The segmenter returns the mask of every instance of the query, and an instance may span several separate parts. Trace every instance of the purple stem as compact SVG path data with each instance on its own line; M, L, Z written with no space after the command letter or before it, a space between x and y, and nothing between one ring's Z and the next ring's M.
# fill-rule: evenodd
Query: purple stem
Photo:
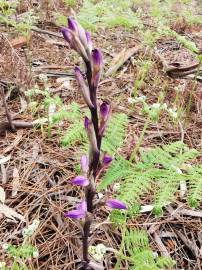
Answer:
M97 106L97 99L96 90L98 89L95 89L91 82L92 80L92 73L91 66L90 62L85 62L86 66L86 76L88 83L90 93L90 97L92 102L94 106L94 108L90 108L91 114L91 118L95 132L97 143L98 151L93 153L93 159L91 165L90 163L89 176L92 175L93 179L94 180L89 182L91 183L86 187L85 191L85 195L87 206L87 211L92 214L94 209L93 202L94 197L96 192L95 189L94 184L98 166L99 164L100 153L101 141L102 137L99 134L99 124ZM91 218L87 215L85 219L83 230L83 258L84 262L83 263L84 269L90 269L88 263L89 263L88 254L88 240L90 232L90 227L92 222Z

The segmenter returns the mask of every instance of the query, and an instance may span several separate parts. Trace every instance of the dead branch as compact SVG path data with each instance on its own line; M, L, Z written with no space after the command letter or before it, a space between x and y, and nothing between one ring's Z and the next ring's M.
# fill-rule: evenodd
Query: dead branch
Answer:
M12 120L12 118L8 108L5 96L4 90L2 87L2 91L1 89L3 104L5 109L7 120L8 118L8 123L12 132L15 132L16 130ZM1 127L0 129L1 131Z

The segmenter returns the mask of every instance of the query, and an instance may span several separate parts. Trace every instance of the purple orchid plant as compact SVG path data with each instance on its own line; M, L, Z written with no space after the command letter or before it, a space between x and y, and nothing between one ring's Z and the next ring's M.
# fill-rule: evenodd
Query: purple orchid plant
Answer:
M85 117L84 121L84 125L89 141L89 156L85 155L82 155L80 161L81 175L77 176L71 180L71 184L81 186L84 191L84 195L79 205L77 205L76 209L65 213L65 217L73 219L82 219L82 229L83 257L83 263L84 269L91 269L89 262L88 249L88 240L90 232L90 228L93 220L94 209L100 205L95 203L96 185L96 180L102 168L107 168L112 160L110 156L106 154L101 158L101 144L110 114L111 110L110 104L105 101L102 103L98 110L97 97L97 89L99 84L103 63L103 59L101 51L98 49L94 49L91 41L90 34L81 27L77 21L72 18L68 18L68 22L67 27L62 27L61 31L65 40L69 43L70 47L76 51L82 58L85 64L85 70L84 74L77 66L74 70L76 79L78 83L81 94L91 113L91 118ZM126 209L126 205L122 202L112 198L104 201L105 205L113 209Z

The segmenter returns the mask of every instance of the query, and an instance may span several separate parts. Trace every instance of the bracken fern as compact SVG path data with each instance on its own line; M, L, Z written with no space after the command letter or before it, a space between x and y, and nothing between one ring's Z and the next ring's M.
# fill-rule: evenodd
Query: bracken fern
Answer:
M141 230L127 230L124 238L125 248L129 255L128 261L129 265L129 270L154 270L165 269L174 265L174 263L170 257L155 257L153 252L152 251L149 246L149 240L147 235L145 231Z
M189 149L186 145L181 142L176 142L160 147L156 147L146 152L142 150L140 152L140 161L134 164L118 156L112 163L112 164L104 176L98 188L102 190L119 179L120 187L118 193L118 198L125 202L129 206L132 213L137 210L140 203L141 196L148 192L152 189L154 204L154 212L158 215L162 213L162 209L165 204L175 199L175 195L178 190L179 185L182 180L184 182L189 181L190 184L188 201L192 206L196 206L201 199L202 189L202 171L201 167L193 166L189 172L182 172L180 169L185 163L195 158L199 153L194 149Z

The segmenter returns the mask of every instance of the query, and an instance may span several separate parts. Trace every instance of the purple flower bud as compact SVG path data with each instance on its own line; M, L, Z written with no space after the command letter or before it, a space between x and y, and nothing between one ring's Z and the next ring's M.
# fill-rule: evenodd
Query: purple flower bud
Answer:
M95 154L98 150L97 143L97 141L94 128L91 120L88 119L88 117L85 117L84 122L84 126L86 130L90 144L90 148L89 159L91 163L91 159L93 155L94 152Z
M93 69L96 73L100 71L101 67L102 67L103 61L102 55L99 49L95 49L93 50L92 51L92 55L91 53L92 59Z
M114 209L127 209L126 205L122 202L116 199L109 199L106 201L106 205L111 208Z
M90 122L89 118L86 116L85 115L84 122L84 128L87 129L88 129Z
M71 31L76 32L78 30L76 21L72 18L70 16L68 19L68 27Z
M110 110L110 106L107 102L103 102L100 107L100 120L99 135L102 136L103 136L105 130L107 125L108 117L109 119Z
M82 176L81 177L80 175L76 177L71 180L71 183L74 185L83 186L87 186L89 183L89 181L86 177Z
M87 173L89 168L89 161L87 156L86 155L82 155L80 159L80 162L81 170L83 173Z
M90 54L92 51L93 47L90 35L91 34L87 31L85 31L86 38L89 50Z
M110 156L105 154L102 160L102 164L105 166L109 165L113 159L112 160L112 156L111 158Z
M82 211L83 212L87 212L87 204L85 200L82 200L78 205L76 208L76 210Z
M64 216L68 218L75 219L80 219L84 217L85 217L86 212L79 210L74 210L64 213Z
M84 99L84 100L89 107L90 108L94 108L94 107L90 98L89 88L88 87L85 81L80 69L78 68L80 67L75 67L75 70L74 68L76 78L79 84L79 88L82 95Z
M91 54L92 64L92 84L94 85L95 89L97 88L100 78L101 70L103 62L102 57L102 55L100 51L101 50L95 49L94 50L93 49Z
M87 204L85 200L82 200L77 206L75 210L71 210L71 211L64 213L64 216L69 218L76 219L80 219L84 217L85 217L87 210Z
M71 34L67 28L65 27L61 27L61 29L60 30L63 35L64 39L69 43L70 43L71 46Z
M103 102L100 107L100 113L101 119L102 117L105 121L108 117L110 112L110 104L109 106L108 102Z

